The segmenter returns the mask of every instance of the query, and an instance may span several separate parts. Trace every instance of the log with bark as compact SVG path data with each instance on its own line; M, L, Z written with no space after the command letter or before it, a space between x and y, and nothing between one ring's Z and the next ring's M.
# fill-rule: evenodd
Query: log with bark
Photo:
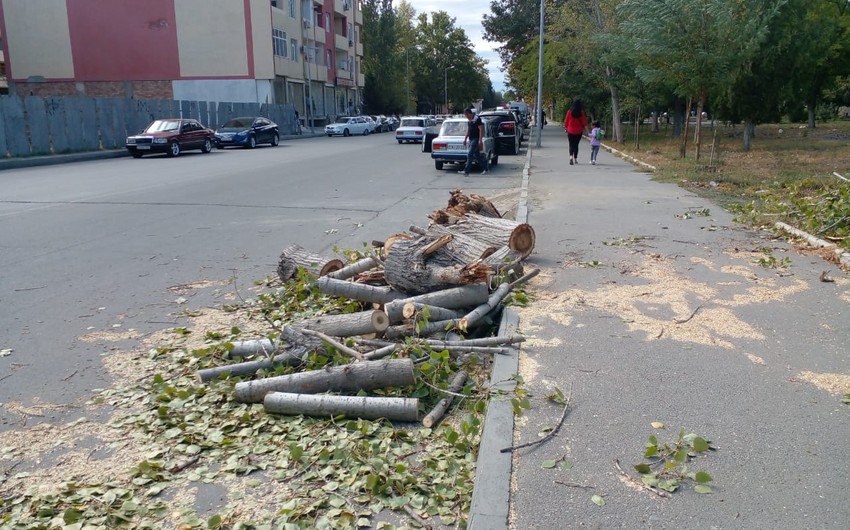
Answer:
M265 395L270 392L285 392L307 394L327 392L355 392L387 387L401 387L413 385L415 381L412 361L408 359L384 359L386 360L367 361L339 366L330 366L324 369L279 376L239 383L235 387L235 397L238 402L254 403L262 401Z
M310 416L336 416L342 414L346 416L372 420L379 419L387 419L397 421L416 421L418 417L418 399L411 398L318 395L276 392L271 392L264 397L264 407L267 412L287 415L302 414Z
M289 352L281 352L272 357L238 363L217 367L199 370L197 373L197 377L200 382L205 383L225 375L237 377L252 375L261 370L266 369L270 369L285 365L292 366L300 365L303 361L301 357Z
M362 273L371 270L379 265L378 261L373 257L366 257L356 262L334 271L327 274L328 277L340 280L345 280L357 276Z
M435 291L420 295L393 300L385 304L384 309L391 323L400 322L404 317L403 313L405 305L410 303L434 306L445 309L458 309L476 306L488 300L489 296L489 289L485 283L476 283L468 285Z
M504 245L491 254L482 258L481 262L492 267L497 275L512 267L521 276L523 268L521 263L524 257L520 252L512 250L509 246Z
M404 319L424 320L427 314L427 320L448 320L463 317L466 312L453 309L449 309L436 306L412 302L407 302L402 309L402 315Z
M298 245L290 245L284 249L280 256L277 269L278 275L283 282L285 282L296 276L298 268L301 267L307 270L315 276L323 276L343 268L344 264L340 259L332 258L319 255L306 250Z
M301 331L290 326L285 326L281 329L279 338L274 341L266 338L237 341L231 343L233 347L228 352L230 357L237 358L248 358L263 355L268 357L282 349L289 349L296 348L300 350L313 350L321 347L322 341L310 336L306 335Z
M385 277L388 284L395 290L413 294L419 294L448 288L453 286L486 282L492 273L492 268L481 264L458 265L446 267L427 264L428 253L443 240L435 241L429 238L423 237L415 240L402 240L396 242L386 256L385 269Z
M456 222L468 213L474 213L489 217L499 218L501 215L493 204L485 197L476 194L464 195L461 189L456 189L449 193L451 195L446 208L436 210L427 216L437 224L452 224Z
M450 236L452 240L431 255L429 259L429 264L435 264L443 266L464 265L482 260L497 251L498 247L492 246L464 233L452 232L448 227L441 225L431 225L427 230L414 226L409 227L412 232L419 233L428 237L435 238Z
M374 286L365 284L333 279L328 277L319 277L316 282L316 287L322 292L334 296L338 296L369 303L381 304L385 304L393 300L401 298L406 298L408 295L395 290L388 286Z
M468 374L464 371L460 371L455 375L450 384L448 390L451 393L437 403L437 404L425 417L422 423L426 428L430 428L440 421L447 411L453 400L453 394L458 394L463 387Z
M451 233L461 233L472 237L486 244L497 247L506 246L517 252L524 258L532 253L535 243L535 233L532 227L528 224L500 218L492 218L474 214L469 214L455 224L448 227Z
M383 332L389 326L389 319L384 311L376 310L368 310L352 313L330 314L294 322L290 325L297 329L308 329L337 337L349 337Z

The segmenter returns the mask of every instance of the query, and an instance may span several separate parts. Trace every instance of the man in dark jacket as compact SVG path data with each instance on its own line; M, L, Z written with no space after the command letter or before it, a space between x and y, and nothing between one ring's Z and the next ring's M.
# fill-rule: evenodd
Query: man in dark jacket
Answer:
M467 131L464 140L464 145L468 145L467 159L464 169L459 172L469 177L474 161L478 160L483 170L481 174L484 175L488 174L488 162L486 154L483 152L484 148L483 142L484 136L484 124L480 117L476 116L472 108L467 108L464 112L466 119L469 120Z

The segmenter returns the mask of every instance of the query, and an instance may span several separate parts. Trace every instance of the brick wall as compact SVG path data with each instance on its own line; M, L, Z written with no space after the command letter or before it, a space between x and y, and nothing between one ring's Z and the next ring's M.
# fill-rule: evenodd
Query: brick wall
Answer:
M133 98L137 99L173 99L173 91L171 81L132 81Z
M129 82L113 81L98 82L92 81L76 83L72 82L48 82L38 83L16 82L14 90L17 95L24 96L32 95L41 97L62 96L115 97L126 97L130 96L136 99L173 99L172 81L163 80L161 81L133 81Z
M126 97L125 86L123 82L115 81L96 82L88 81L83 83L84 91L85 95L89 97Z
M15 94L22 96L27 96L31 95L43 97L58 96L72 96L79 95L76 88L76 83L72 82L51 82L39 83L15 82L13 90Z

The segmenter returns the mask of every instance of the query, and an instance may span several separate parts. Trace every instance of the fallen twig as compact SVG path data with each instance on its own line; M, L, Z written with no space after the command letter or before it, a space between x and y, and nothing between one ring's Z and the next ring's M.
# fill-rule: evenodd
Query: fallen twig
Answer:
M702 305L700 305L696 307L696 308L687 319L680 319L674 320L674 323L679 324L683 324L689 322L697 313L702 307Z
M302 329L302 333L319 338L326 342L341 352L354 358L360 361L366 360L362 353L347 346L323 333L309 329Z
M74 370L71 374L64 378L62 378L62 380L67 382L71 378L78 373L79 370Z
M425 529L430 530L431 526L420 516L411 508L405 504L403 507L404 511L418 524Z
M178 473L195 464L200 460L200 455L197 455L167 470L173 474Z
M614 463L622 477L624 477L629 483L634 485L642 489L646 490L664 498L670 498L672 497L669 493L654 487L646 485L643 482L636 479L624 471L621 466L618 459L614 459Z
M594 489L597 487L593 485L587 485L574 482L566 482L558 480L554 480L555 483L565 486L570 487L580 488L587 489Z
M828 277L828 275L829 271L824 271L820 274L819 279L819 281L822 282L827 283L831 283L835 281L834 279Z
M571 384L569 393L566 400L563 412L559 421L555 428L548 432L543 438L514 446L511 446L501 449L499 453L505 453L514 451L519 449L533 446L541 444L551 438L555 436L563 424L565 420L571 405L572 385Z

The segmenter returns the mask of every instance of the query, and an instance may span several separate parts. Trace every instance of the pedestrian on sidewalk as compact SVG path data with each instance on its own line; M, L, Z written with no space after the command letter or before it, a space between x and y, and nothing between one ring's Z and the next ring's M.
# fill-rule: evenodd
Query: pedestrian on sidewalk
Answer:
M579 145L582 135L587 130L588 122L581 99L576 99L567 113L564 122L565 131L567 132L569 145L570 165L578 164L578 153Z
M482 119L474 114L472 107L465 109L464 114L468 122L467 132L464 138L464 145L468 145L467 159L464 169L460 172L469 177L474 161L477 160L482 168L482 175L488 174L488 163L487 156L484 152L483 140L484 136L484 127Z
M605 131L602 129L599 121L594 121L592 125L593 127L590 133L591 153L591 164L595 166L602 139L604 137Z

